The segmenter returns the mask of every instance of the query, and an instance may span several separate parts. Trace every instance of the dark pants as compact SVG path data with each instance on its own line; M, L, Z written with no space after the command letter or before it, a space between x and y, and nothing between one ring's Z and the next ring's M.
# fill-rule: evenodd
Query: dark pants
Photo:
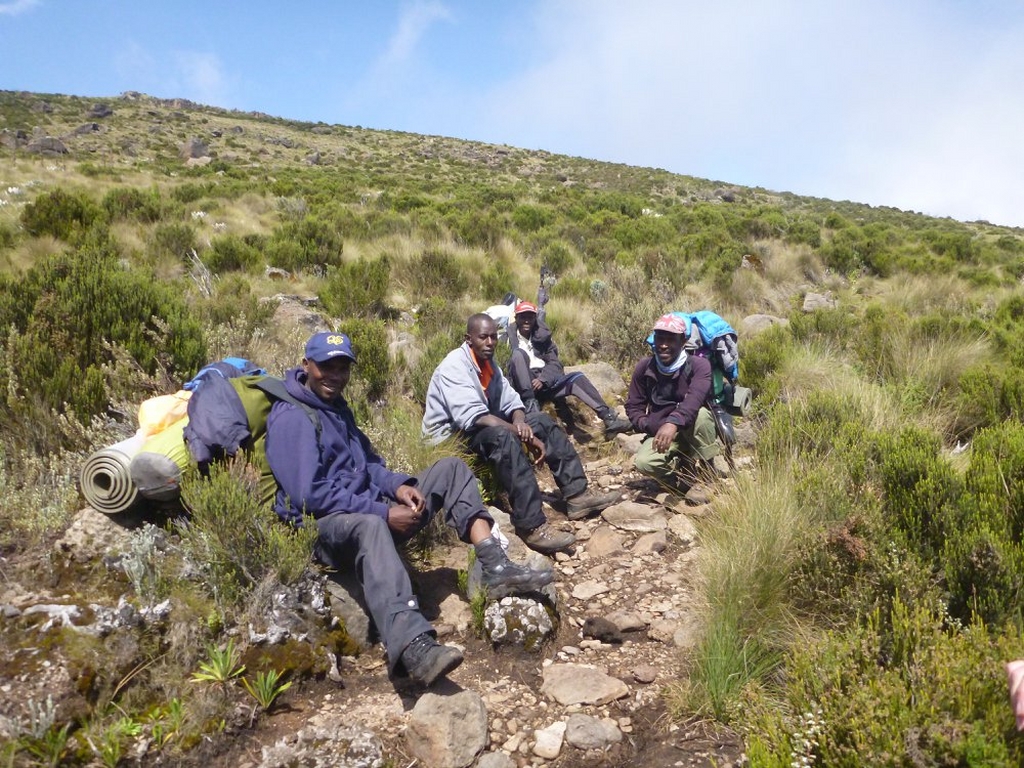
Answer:
M508 377L514 388L523 398L535 398L540 402L561 400L571 395L577 397L585 404L602 416L609 407L605 402L596 388L582 372L571 373L562 376L550 385L534 391L532 384L533 372L529 367L529 358L523 350L518 349L513 352L508 364Z
M369 514L352 514L338 511L318 519L317 559L330 567L341 570L354 566L356 576L362 588L367 607L387 652L389 669L393 671L405 647L417 636L425 632L433 633L433 628L420 612L418 600L413 593L409 575L397 552L395 539L384 518ZM440 509L445 509L446 523L457 531L461 539L468 541L470 524L478 517L494 522L485 509L479 494L476 478L464 462L456 458L444 458L417 476L417 485L425 499L424 527Z
M508 494L512 508L511 517L514 527L521 529L533 529L546 521L542 508L541 496L532 464L517 436L504 427L485 427L466 434L469 447L491 465L501 486ZM587 487L587 480L580 460L563 429L544 413L535 412L526 415L526 420L537 437L544 443L546 451L545 461L564 497L570 498L584 492Z

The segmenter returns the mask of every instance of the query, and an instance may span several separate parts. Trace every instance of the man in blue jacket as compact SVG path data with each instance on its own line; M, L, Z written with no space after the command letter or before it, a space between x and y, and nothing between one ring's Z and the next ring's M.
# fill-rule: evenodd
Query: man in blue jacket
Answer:
M295 399L314 409L317 423L297 404L281 401L274 403L267 421L267 459L279 486L274 509L284 521L301 526L305 515L314 518L319 533L315 555L327 566L339 569L354 566L368 606L387 653L390 671L402 668L413 680L426 686L455 669L464 660L459 649L438 644L432 627L422 615L407 572L396 551L396 540L407 539L425 527L440 508L461 539L473 544L482 568L484 586L507 593L534 591L552 582L551 570L534 570L510 561L499 541L491 535L493 522L479 495L476 478L462 460L443 458L415 477L389 469L359 428L343 396L355 358L349 338L344 333L321 332L313 335L306 344L302 365L285 372L285 388Z

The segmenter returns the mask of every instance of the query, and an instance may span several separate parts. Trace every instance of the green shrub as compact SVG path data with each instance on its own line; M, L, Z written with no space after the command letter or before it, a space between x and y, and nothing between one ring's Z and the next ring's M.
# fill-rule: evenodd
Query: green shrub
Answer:
M190 517L177 525L183 551L188 560L203 576L199 583L217 602L223 611L242 609L255 589L267 578L289 583L298 579L310 562L316 535L315 524L293 529L282 523L274 512L260 500L257 471L240 459L212 465L208 479L191 472L182 481L182 498Z
M542 264L548 268L555 276L563 275L573 266L575 259L573 252L569 245L562 241L555 241L547 244L543 249L541 253Z
M275 230L268 246L267 257L270 265L292 271L298 271L327 268L341 265L343 249L343 241L341 235L332 222L308 215L297 221L287 221Z
M505 261L496 258L489 261L480 278L480 292L486 301L497 302L509 291L515 291L514 278L511 270Z
M389 353L387 329L382 320L353 319L345 322L342 330L350 336L357 362L353 370L354 379L361 383L362 393L366 400L373 402L380 400L386 392L391 375L391 365Z
M114 346L124 350L140 368L152 376L159 368L172 377L192 373L205 358L205 346L200 326L172 284L157 282L149 275L126 270L110 243L97 243L48 258L30 269L23 278L0 277L0 327L15 329L8 337L6 353L13 380L8 389L9 398L39 398L43 406L63 412L66 404L84 423L105 409L104 366L114 360ZM118 391L118 382L110 382L116 395L127 396L128 391Z
M85 192L69 192L59 188L52 192L42 194L34 202L27 204L21 215L21 224L29 234L35 236L48 235L69 242L76 242L81 239L85 232L100 220L102 215L101 210Z
M101 204L108 217L112 220L132 220L147 223L157 222L162 214L160 196L157 190L153 189L148 192L132 187L111 189L104 197Z
M554 218L553 212L545 206L529 205L520 205L512 211L512 222L516 228L526 233L532 233L551 223Z
M16 227L4 221L0 221L0 252L13 248L17 241L18 236Z
M158 224L152 235L151 248L183 261L189 253L197 248L196 230L191 226L183 223Z
M886 617L876 613L868 621L845 632L828 632L819 640L796 644L786 678L786 707L772 701L753 708L764 716L758 728L758 765L769 765L767 754L788 762L799 757L798 740L811 729L810 759L815 765L856 768L868 765L1020 765L1024 759L1024 743L1013 733L1013 714L1006 702L1005 660L1021 656L1021 640L1015 631L995 636L981 623L961 629L929 606L909 607L898 600ZM816 712L814 729L798 728L799 714Z
M408 265L403 280L414 287L417 295L426 295L441 294L447 301L452 301L464 295L469 287L469 281L458 259L449 253L439 249L427 249L418 258L414 258Z
M329 269L320 296L321 301L328 312L336 317L368 317L381 316L387 312L386 300L391 270L390 262L385 256L374 260L360 259L354 262L341 264Z
M654 323L666 310L672 292L661 286L651 285L641 271L634 268L613 268L608 274L609 289L606 300L594 309L603 316L614 320L595 325L595 349L598 356L617 367L630 370L644 356L650 354L650 348L645 341Z
M963 481L939 453L941 446L938 437L917 429L907 428L900 433L882 435L878 442L878 469L883 491L886 514L894 527L917 553L928 562L936 561L948 537L953 536L959 531L960 519L957 505L963 490Z
M250 271L259 266L261 259L261 255L258 250L244 242L240 237L233 235L227 235L212 239L210 250L204 253L203 260L209 269L216 274L234 271Z
M793 345L793 339L788 329L780 325L773 325L762 332L745 338L741 342L740 381L742 385L751 388L756 395L755 402L773 402L778 398L779 382L772 375L780 369Z

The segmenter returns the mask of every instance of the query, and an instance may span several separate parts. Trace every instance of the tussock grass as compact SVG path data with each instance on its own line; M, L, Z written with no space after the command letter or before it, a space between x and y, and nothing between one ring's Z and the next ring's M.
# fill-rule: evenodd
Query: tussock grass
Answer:
M791 474L785 466L754 476L738 475L735 487L719 498L712 513L701 521L700 573L707 605L704 633L691 658L689 681L675 689L669 700L677 712L687 711L712 715L724 721L734 720L740 694L746 686L766 684L781 661L783 652L795 635L797 625L787 594L798 551L813 521L798 502Z

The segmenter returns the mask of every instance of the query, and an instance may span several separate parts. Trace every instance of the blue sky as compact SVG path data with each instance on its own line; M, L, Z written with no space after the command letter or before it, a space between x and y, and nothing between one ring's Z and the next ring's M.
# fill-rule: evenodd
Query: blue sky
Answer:
M457 137L645 166L726 182L1024 227L1024 3L1019 0L751 0L421 0L309 0L299 3L228 0L0 0L0 88L103 97L129 90L298 119Z

